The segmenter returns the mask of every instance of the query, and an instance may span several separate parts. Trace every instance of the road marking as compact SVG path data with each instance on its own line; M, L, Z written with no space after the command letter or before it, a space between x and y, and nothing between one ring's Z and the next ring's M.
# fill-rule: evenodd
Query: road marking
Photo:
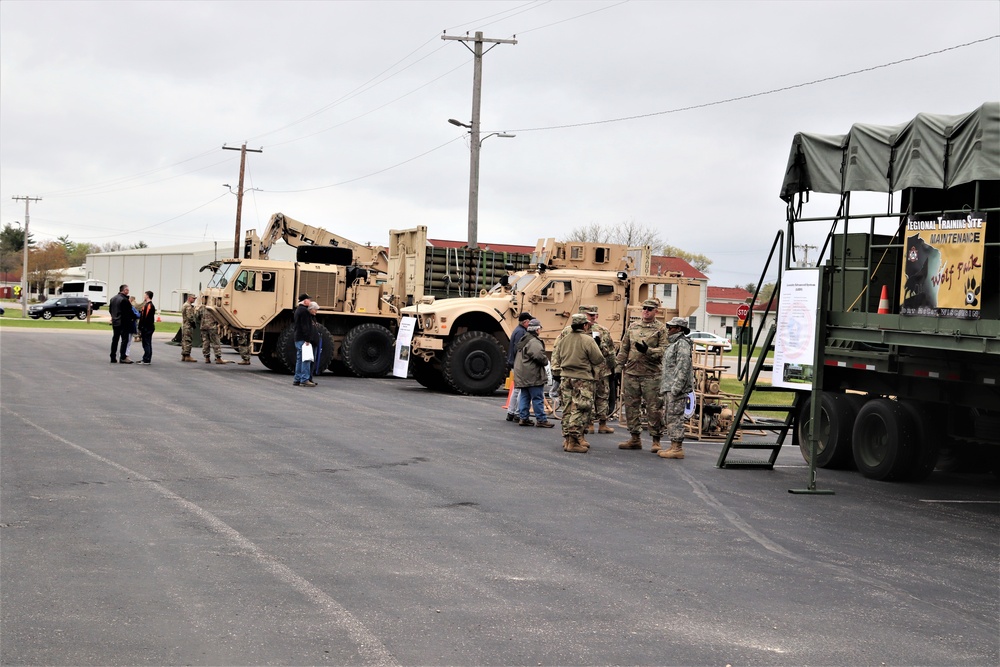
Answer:
M944 500L924 499L920 499L919 502L929 503L968 504L1000 504L1000 500L996 501L984 500Z
M291 586L319 606L326 608L335 623L344 629L357 646L358 653L365 658L367 663L380 666L398 664L378 637L356 617L325 592L281 563L273 556L264 552L255 544L209 511L171 491L154 480L68 440L32 422L16 412L6 409L11 414L46 435L133 478L143 482L168 499L179 504L186 510L192 512L208 524L210 528L245 552L278 579Z

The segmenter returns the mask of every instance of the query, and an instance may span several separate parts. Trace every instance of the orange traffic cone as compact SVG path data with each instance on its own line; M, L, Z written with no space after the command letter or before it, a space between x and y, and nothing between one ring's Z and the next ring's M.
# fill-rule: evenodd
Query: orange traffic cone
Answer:
M887 294L887 288L884 284L882 287L878 309L878 314L889 314L889 302Z
M162 322L161 317L157 315L156 322Z
M503 407L505 410L509 409L512 396L515 387L511 375L507 381L509 389L506 401Z

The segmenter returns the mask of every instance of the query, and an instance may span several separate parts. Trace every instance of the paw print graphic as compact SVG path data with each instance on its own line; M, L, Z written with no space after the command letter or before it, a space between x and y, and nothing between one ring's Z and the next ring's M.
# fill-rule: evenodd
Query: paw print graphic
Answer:
M966 285L966 294L965 301L967 306L978 306L978 297L981 291L981 286L977 285L975 278L968 278Z

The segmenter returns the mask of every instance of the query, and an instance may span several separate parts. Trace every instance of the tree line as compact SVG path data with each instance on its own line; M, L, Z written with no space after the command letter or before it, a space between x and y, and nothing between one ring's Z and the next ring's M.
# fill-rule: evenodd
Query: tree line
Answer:
M28 282L36 286L48 286L57 281L57 277L63 269L85 265L87 255L102 252L109 252L148 247L143 241L127 246L117 242L98 244L72 241L68 235L40 243L35 242L34 234L29 233L27 238L28 258ZM20 282L22 273L25 244L24 228L7 223L0 231L0 279L4 282Z

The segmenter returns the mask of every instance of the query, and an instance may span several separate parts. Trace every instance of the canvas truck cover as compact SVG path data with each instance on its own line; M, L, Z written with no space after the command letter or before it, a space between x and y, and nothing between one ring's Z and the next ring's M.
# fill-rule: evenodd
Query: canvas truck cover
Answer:
M894 192L909 188L945 189L968 182L1000 179L1000 102L987 102L972 112L961 115L920 114L905 124L889 126L855 123L847 135L826 135L798 133L793 140L780 195L787 202L796 194L808 191L839 194L851 191Z

